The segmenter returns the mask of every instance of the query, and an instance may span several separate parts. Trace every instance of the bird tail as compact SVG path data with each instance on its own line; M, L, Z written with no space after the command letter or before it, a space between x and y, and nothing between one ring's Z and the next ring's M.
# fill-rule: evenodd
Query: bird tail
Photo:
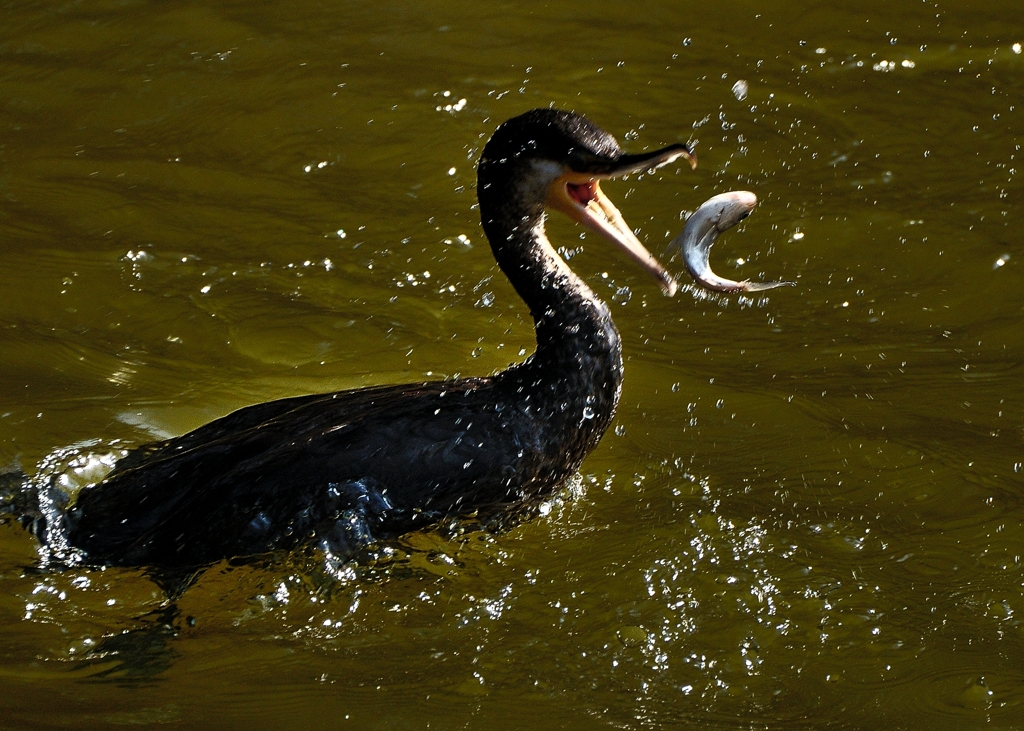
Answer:
M17 463L0 468L0 521L5 523L14 518L35 535L39 535L38 523L45 520L39 505L37 490ZM45 533L45 524L42 528L42 533Z

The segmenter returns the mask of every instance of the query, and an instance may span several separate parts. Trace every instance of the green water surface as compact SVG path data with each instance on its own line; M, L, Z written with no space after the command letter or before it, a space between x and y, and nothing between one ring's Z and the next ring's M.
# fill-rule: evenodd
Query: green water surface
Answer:
M165 598L145 573L129 569L41 571L35 541L16 524L0 525L0 729L154 726L248 729L1024 728L1024 250L1021 245L1024 162L1024 15L1015 0L731 3L273 2L107 0L7 2L0 16L0 466L87 485L124 449L187 430L244 405L310 392L498 371L532 350L532 321L491 258L475 209L475 159L498 123L532 107L554 105L587 114L634 152L689 140L701 162L603 186L651 249L675 272L683 268L665 249L691 210L716 192L748 188L762 200L756 214L716 245L712 261L725 277L794 280L799 286L754 297L681 295L671 299L623 257L563 218L549 221L550 237L612 309L623 336L627 378L616 423L572 485L527 522L504 533L417 534L331 576L302 554L209 569L183 597L169 628L158 615Z

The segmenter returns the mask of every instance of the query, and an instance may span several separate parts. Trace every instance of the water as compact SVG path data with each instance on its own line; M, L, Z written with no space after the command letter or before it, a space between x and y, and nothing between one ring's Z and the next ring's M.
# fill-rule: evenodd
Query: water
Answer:
M642 728L1011 728L1024 725L1024 567L1024 461L1022 183L1024 32L1015 3L868 3L851 12L829 5L741 3L701 10L671 3L357 5L296 2L281 4L103 2L5 5L0 42L0 325L0 463L82 482L100 475L107 455L193 427L242 405L299 393L498 370L533 347L529 318L492 261L475 213L474 163L488 135L503 118L550 103L585 113L634 150L695 141L700 164L603 186L652 249L660 254L700 202L727 189L752 189L760 208L714 247L715 270L733 279L793 279L799 286L759 297L662 295L633 265L566 221L551 220L550 236L612 308L625 341L626 383L617 422L568 491L543 506L539 517L504 533L418 534L332 574L302 555L212 568L183 596L177 617L159 616L162 594L142 571L40 571L35 544L17 525L0 527L1 709L10 728L131 725L340 728Z

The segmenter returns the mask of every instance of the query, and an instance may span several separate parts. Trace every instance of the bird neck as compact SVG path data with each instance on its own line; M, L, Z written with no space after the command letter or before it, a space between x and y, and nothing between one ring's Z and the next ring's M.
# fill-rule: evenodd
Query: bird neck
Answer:
M539 399L549 402L553 418L580 432L590 450L610 423L617 405L622 381L621 341L607 305L572 271L552 246L545 233L543 197L522 195L522 190L496 190L482 179L479 191L482 222L498 264L529 308L535 324L537 350L529 360L505 372L504 378Z

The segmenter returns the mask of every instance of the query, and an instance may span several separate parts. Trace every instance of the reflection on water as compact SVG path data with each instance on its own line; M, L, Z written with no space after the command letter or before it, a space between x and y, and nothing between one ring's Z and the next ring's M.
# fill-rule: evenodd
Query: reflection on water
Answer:
M70 492L101 477L115 454L256 402L299 393L499 370L533 348L529 317L492 262L474 210L475 158L496 124L530 107L554 104L586 113L635 151L683 140L696 143L700 167L607 184L606 190L652 250L661 255L700 201L728 189L752 189L761 201L757 214L730 233L716 254L730 279L793 279L799 287L762 297L660 295L641 274L566 221L551 220L550 237L611 308L625 340L626 382L619 417L574 487L524 522L491 532L464 526L408 537L339 567L311 554L214 565L176 598L146 572L50 567L19 525L0 526L3 716L10 726L206 725L335 727L525 727L1014 727L1022 724L1024 439L1022 258L1015 249L1021 209L1022 41L1012 3L833 6L743 3L701 14L677 4L589 4L586 14L550 5L277 5L102 3L7 8L0 46L0 287L0 460L5 486L19 465L34 481Z

